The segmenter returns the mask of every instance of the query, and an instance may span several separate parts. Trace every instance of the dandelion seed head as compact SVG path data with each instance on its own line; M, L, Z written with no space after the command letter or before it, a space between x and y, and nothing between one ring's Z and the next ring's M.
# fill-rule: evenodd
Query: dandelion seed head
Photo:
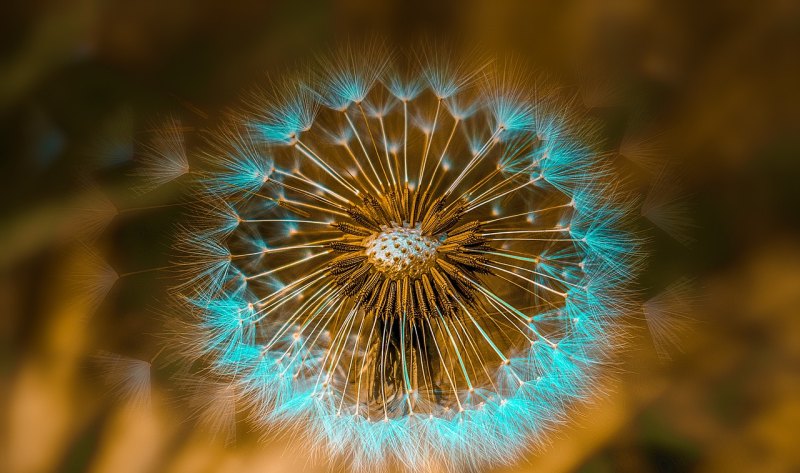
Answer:
M319 60L312 71L272 86L210 139L202 209L177 243L185 282L179 288L202 340L191 359L208 358L211 372L232 388L224 394L226 417L231 395L256 424L268 429L277 424L302 426L309 443L331 455L347 457L355 468L372 469L395 465L409 469L443 467L453 470L513 460L524 448L543 443L546 434L565 419L571 404L590 398L598 370L613 348L614 321L630 306L627 287L639 264L640 246L627 228L631 210L613 182L613 172L580 120L530 83L522 68L513 62L459 61L454 53L436 48L397 58L376 45L363 50L343 49Z

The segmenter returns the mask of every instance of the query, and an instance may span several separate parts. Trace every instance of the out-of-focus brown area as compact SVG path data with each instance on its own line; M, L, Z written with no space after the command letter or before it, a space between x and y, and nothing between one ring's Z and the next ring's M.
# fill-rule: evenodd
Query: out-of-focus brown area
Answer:
M87 264L87 248L73 239L86 233L85 203L97 204L84 177L100 181L117 206L152 206L175 199L171 189L135 199L126 191L134 142L154 117L176 110L200 122L229 106L265 72L280 73L281 67L343 40L374 32L398 47L422 35L471 42L528 59L548 75L570 85L607 131L609 147L645 169L654 156L663 155L683 178L697 241L687 248L656 229L650 236L651 260L641 279L646 299L683 277L690 277L698 298L670 363L660 361L641 315L632 322L631 340L604 398L577 411L573 422L551 438L552 445L501 471L592 472L800 472L800 93L800 4L791 0L739 1L477 2L366 1L308 2L112 1L5 1L0 9L0 377L0 472L138 472L330 471L328 466L279 436L261 443L245 427L234 446L184 421L190 411L177 404L170 383L161 383L154 367L150 404L122 408L110 401L104 385L85 366L99 349L142 360L157 359L158 313L164 311L157 278L132 277L114 287L98 308L73 285ZM94 246L120 274L166 265L173 213L167 210L115 220Z

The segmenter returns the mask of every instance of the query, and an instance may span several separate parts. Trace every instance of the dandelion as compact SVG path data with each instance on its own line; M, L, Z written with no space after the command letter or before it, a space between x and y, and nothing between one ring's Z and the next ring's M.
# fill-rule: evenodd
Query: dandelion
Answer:
M176 263L185 278L178 291L184 301L196 334L187 345L191 361L206 360L217 384L224 386L225 418L233 417L231 409L244 409L264 430L279 425L298 425L314 448L350 459L354 468L462 468L513 460L522 450L543 442L545 434L564 419L571 404L589 398L614 343L618 318L630 308L628 285L639 262L639 243L627 229L631 206L613 183L613 170L596 148L591 128L525 76L523 67L511 62L457 62L453 54L431 51L401 61L373 48L363 53L350 49L323 60L299 82L283 81L261 94L229 123L211 136L206 155L213 165L204 174L194 224L184 228L178 245L184 258Z

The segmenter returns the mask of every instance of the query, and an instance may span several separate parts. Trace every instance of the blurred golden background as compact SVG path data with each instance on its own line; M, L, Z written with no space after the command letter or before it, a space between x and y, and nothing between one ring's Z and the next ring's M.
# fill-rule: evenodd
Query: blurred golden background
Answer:
M155 118L177 110L199 124L219 114L262 76L344 40L377 33L399 48L421 36L473 43L526 58L547 75L570 86L605 128L609 148L644 169L663 156L680 177L685 207L675 215L694 229L681 243L657 228L650 236L651 260L642 277L642 292L656 307L665 294L680 306L654 326L640 315L632 317L631 340L605 398L576 412L573 422L552 438L552 445L501 471L586 472L800 472L800 92L800 3L791 0L739 1L423 1L342 0L333 2L28 0L4 2L0 9L0 294L0 471L12 473L55 472L275 472L330 471L331 467L277 435L259 444L257 435L240 427L235 444L185 421L191 411L154 363L151 384L143 383L149 402L123 408L111 400L116 383L102 367L156 359L160 321L166 316L160 279L145 269L167 265L174 208L159 206L175 200L179 189L169 187L143 197L128 192L135 144ZM87 180L102 183L103 192L120 212L100 238L85 211L103 212L97 188ZM101 287L80 287L81 275L102 273L98 253L122 276L102 299ZM89 369L101 349L126 357L100 356L100 369ZM672 359L666 363L653 347L658 344Z

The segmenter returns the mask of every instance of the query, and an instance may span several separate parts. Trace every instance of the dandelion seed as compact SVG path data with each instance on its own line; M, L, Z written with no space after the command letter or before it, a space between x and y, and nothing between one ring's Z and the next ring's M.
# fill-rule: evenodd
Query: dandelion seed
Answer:
M258 136L267 143L290 143L313 123L317 111L319 107L313 90L308 87L306 83L308 79L304 77L272 81L270 86L262 92L255 93L248 108L249 114L245 114L242 118L243 123L250 128L254 136Z
M619 148L619 154L654 175L658 175L663 170L665 163L665 152L666 146L664 142L665 137L658 134L647 133L640 130L630 129L624 136Z
M684 245L689 246L693 244L695 240L692 235L696 226L692 221L687 197L681 190L679 179L673 174L669 174L666 167L662 167L651 186L650 190L642 203L641 211L642 215L673 238Z
M150 140L144 143L144 151L138 158L138 167L132 174L141 178L143 182L136 186L135 190L140 193L147 193L188 173L190 169L184 141L185 130L177 119L173 117L168 117L161 124L157 125Z
M100 368L102 377L111 395L118 400L123 402L130 406L144 408L149 407L151 402L151 366L149 362L108 352L100 352L91 359Z
M695 322L691 315L697 302L697 298L692 288L693 284L691 280L683 278L672 284L659 294L645 302L643 308L646 322L651 334L657 355L663 360L670 360L673 354L683 352L688 337Z
M304 426L310 442L334 455L350 457L355 468L374 468L395 464L412 470L440 465L451 469L508 461L563 420L570 403L588 397L597 371L612 348L615 319L630 307L626 289L639 264L639 242L626 229L631 212L587 129L554 98L533 87L516 64L459 61L443 50L425 50L411 69L375 48L362 52L349 48L320 61L315 81L283 85L274 103L261 103L262 109L236 115L250 133L242 134L236 122L210 138L210 170L202 174L207 184L194 225L183 230L178 246L183 256L176 265L186 280L179 288L199 340L189 358L210 360L208 370L230 387L224 398L231 403L240 398L257 424L267 429L277 423Z
M238 397L235 385L230 383L203 379L187 378L182 379L180 383L184 390L188 392L189 401L193 414L199 425L213 435L220 436L226 444L232 444L236 439L236 421Z
M216 140L211 150L206 153L206 160L213 164L213 168L203 182L209 195L218 197L241 193L245 194L259 190L269 179L273 171L271 159L264 146L259 146L254 140L249 131L240 127L231 126L222 128L218 133L214 135Z
M85 193L81 198L77 206L77 214L74 220L73 226L74 228L73 232L81 241L91 242L95 241L103 232L111 222L119 213L119 209L111 200L101 188L93 182L87 181L85 185Z
M75 265L68 275L68 280L72 290L72 295L77 298L78 302L84 306L88 316L96 310L116 283L120 276L102 257L88 247L83 245L76 252Z

